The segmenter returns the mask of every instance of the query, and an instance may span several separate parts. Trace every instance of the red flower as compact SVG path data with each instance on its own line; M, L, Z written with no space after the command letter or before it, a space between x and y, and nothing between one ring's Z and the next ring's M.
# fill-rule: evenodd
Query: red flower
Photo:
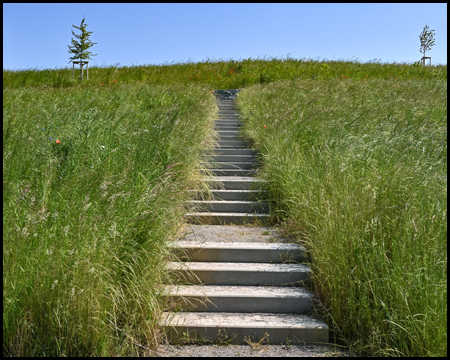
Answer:
M264 125L264 128L266 128L266 125Z
M58 140L57 141L56 139L56 144L58 144L62 142Z

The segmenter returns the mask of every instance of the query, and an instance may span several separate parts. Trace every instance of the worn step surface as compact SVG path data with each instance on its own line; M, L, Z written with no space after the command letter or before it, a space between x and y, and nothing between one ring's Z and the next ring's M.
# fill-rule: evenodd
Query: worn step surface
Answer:
M209 164L208 168L214 168L233 169L251 169L256 167L258 163L248 161L248 162L242 161L244 162L204 162L203 165L205 165L205 168L208 163Z
M222 212L251 213L266 213L268 210L268 204L264 202L260 201L252 201L230 200L225 201L221 200L192 200L188 203L194 208L201 212Z
M269 333L269 340L271 344L302 343L328 343L328 328L326 324L307 315L301 314L280 314L268 312L262 313L200 312L183 312L178 314L168 313L164 314L161 324L169 328L169 335L174 342L181 340L188 335L190 339L199 339L200 337L207 341L212 341L217 338L227 336L227 340L232 340L233 343L242 344L246 344L245 338L248 336L255 343L264 336L265 332Z
M223 130L218 130L217 133L219 136L221 140L242 140L240 135L239 133L235 131Z
M290 243L271 243L249 242L244 242L234 241L230 246L230 242L220 241L201 241L186 240L177 242L178 251L175 252L183 259L198 262L233 262L256 263L272 263L295 262L300 263L306 261L305 248L299 245Z
M185 300L185 310L201 312L205 311L218 312L242 312L246 313L265 312L268 308L274 313L287 313L304 314L310 312L313 308L314 293L307 289L302 287L254 286L227 286L207 285L203 286L199 285L181 285L177 286L170 286L165 289L166 296L173 298L177 301Z
M256 171L251 169L238 169L235 168L231 169L210 169L210 170L214 175L221 176L251 176L255 175Z
M203 284L248 286L267 285L290 286L297 285L301 282L308 283L310 278L310 268L304 264L239 263L231 262L170 262L166 268L170 271L175 271L186 281L191 284Z
M270 216L269 214L247 213L239 213L231 212L233 213L219 212L196 212L194 213L187 213L185 216L187 220L195 224L214 225L237 224L243 224L259 222L269 220Z
M231 125L240 127L242 126L242 122L238 119L237 118L235 119L218 119L215 121L215 125L217 126L226 125Z
M212 177L206 177L201 180L211 182L211 186L215 189L219 189L221 184L224 189L237 190L257 190L261 186L262 182L257 180L253 177L229 176L231 177L223 176L216 176Z
M191 190L192 195L191 198L198 200L210 199L211 197L216 200L230 200L253 201L259 200L263 201L266 200L266 193L260 190L213 190L206 192ZM208 194L211 196L210 198Z
M219 147L224 147L237 148L244 147L248 146L248 143L246 141L240 140L219 140L218 139L217 144Z
M217 155L256 155L257 153L258 152L254 149L226 149L214 148L216 149L211 149L208 151L212 151Z

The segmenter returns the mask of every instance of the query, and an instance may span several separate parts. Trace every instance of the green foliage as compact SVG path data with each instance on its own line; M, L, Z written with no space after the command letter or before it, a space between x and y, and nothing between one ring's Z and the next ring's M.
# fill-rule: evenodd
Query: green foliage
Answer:
M309 59L273 59L245 59L238 61L220 61L212 62L208 60L198 63L181 63L158 66L148 65L125 67L112 66L104 67L90 67L89 71L95 81L90 81L82 84L72 79L72 69L33 69L21 71L3 70L3 88L14 88L30 86L41 86L59 88L82 86L90 87L115 86L124 84L183 85L193 83L206 85L210 90L244 88L257 84L300 79L309 79L328 80L333 79L364 80L383 79L408 80L440 79L447 80L447 65L436 65L418 68L412 64L404 63L384 63L374 60L363 64L356 61L317 61Z
M72 29L72 34L80 41L78 42L72 38L71 40L72 46L68 45L69 50L67 51L71 54L75 54L70 58L70 61L78 59L81 60L91 59L92 60L91 56L96 56L99 54L93 54L89 51L86 51L96 43L92 43L89 38L92 33L86 30L87 24L84 23L86 19L83 19L79 27L72 25L75 28L81 31L81 35L77 35Z
M353 61L321 61L271 58L148 66L90 68L96 81L81 83L72 79L72 69L3 71L3 326L3 350L6 355L108 356L136 354L137 343L152 348L157 342L159 313L168 306L161 294L162 285L172 281L163 270L170 256L168 242L174 239L182 222L188 190L196 186L203 148L211 148L216 107L212 89L243 88L238 98L245 121L245 133L264 154L261 175L268 180L273 206L280 218L286 218L285 229L309 245L316 285L325 314L339 339L372 354L446 355L446 161L446 65L426 67L374 61L363 64Z
M426 25L423 30L421 34L419 36L421 44L419 51L424 54L424 58L426 55L426 51L431 50L432 46L434 46L434 31L436 30L429 30L429 29L428 25Z
M88 89L82 87L55 90L30 88L10 89L3 92L3 219L3 231L3 355L28 356L86 356L129 355L137 353L137 343L152 349L157 344L159 333L158 322L161 312L168 306L162 294L163 285L172 281L164 269L171 256L168 243L174 239L183 221L188 190L196 188L203 147L211 146L214 115L217 111L214 96L204 87L151 86L144 84L106 88Z
M447 83L441 80L409 81L378 80L350 81L345 79L324 81L302 80L259 85L242 90L237 99L243 122L243 133L261 151L259 177L265 180L272 202L273 214L284 220L283 229L307 248L310 257L314 286L319 296L320 316L328 320L333 336L359 354L393 356L447 356Z

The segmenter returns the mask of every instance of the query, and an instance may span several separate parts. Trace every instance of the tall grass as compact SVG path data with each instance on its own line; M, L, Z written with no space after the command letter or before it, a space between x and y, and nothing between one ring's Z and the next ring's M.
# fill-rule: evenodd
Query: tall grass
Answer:
M262 166L259 175L267 181L275 213L283 222L285 231L307 246L310 254L314 286L319 295L322 315L327 319L337 340L343 341L358 354L394 356L447 356L447 81L437 80L414 81L333 79L328 81L299 80L254 86L241 91L237 99L244 123L243 133L260 150Z
M124 84L184 84L194 83L209 86L210 90L243 88L257 84L271 83L275 81L297 79L343 79L347 78L358 79L387 79L394 80L406 79L413 80L447 79L447 65L427 66L418 66L408 63L382 63L376 59L366 63L362 63L355 60L327 60L315 61L311 59L293 59L288 56L284 58L274 58L230 60L219 60L215 61L207 60L198 63L190 62L163 65L123 66L111 66L103 67L91 66L89 70L89 80L83 81L82 86L90 87L95 86L109 87ZM79 86L79 69L72 78L72 68L61 69L32 69L21 71L3 70L3 88L14 88L26 86L39 86L60 88Z
M170 253L166 245L175 235L184 215L187 190L196 187L201 149L211 147L213 121L216 109L212 89L248 88L239 99L247 123L246 133L264 153L263 175L269 180L272 197L287 230L309 242L314 265L315 283L338 336L378 353L413 354L443 354L446 307L441 300L446 290L446 246L441 242L446 231L446 162L445 127L447 66L370 63L285 58L253 59L192 62L164 65L89 67L89 79L81 82L72 76L72 69L31 69L23 71L3 71L3 353L7 355L48 355L71 356L136 354L137 347L156 345L158 334L157 319L167 304L160 294L163 284L172 281L162 269ZM347 279L337 285L336 278Z
M205 87L190 85L184 87L163 85L157 86L125 84L107 88L78 86L65 89L23 87L3 90L3 354L19 356L97 356L135 354L140 345L150 348L157 343L158 333L157 321L165 305L161 292L162 286L170 281L163 270L168 253L166 243L173 239L182 221L188 189L193 187L198 174L201 150L212 141L214 115L217 110L214 98Z

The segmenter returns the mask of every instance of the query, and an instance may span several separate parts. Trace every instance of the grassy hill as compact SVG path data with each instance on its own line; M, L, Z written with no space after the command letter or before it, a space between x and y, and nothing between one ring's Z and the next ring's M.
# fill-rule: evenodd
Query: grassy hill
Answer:
M318 313L327 319L337 340L356 352L374 355L447 356L447 249L446 245L447 67L336 61L250 59L239 61L225 61L149 66L90 68L88 81L73 79L71 69L3 71L3 350L6 355L61 356L135 355L142 346L153 348L159 339L158 316L168 306L161 295L162 284L174 281L162 270L170 255L167 244L174 239L183 222L188 190L198 186L200 154L214 143L213 123L218 111L211 90L241 88L238 100L246 136L262 154L261 176L267 180L274 214L285 232L308 247L313 268L314 286L319 295Z

